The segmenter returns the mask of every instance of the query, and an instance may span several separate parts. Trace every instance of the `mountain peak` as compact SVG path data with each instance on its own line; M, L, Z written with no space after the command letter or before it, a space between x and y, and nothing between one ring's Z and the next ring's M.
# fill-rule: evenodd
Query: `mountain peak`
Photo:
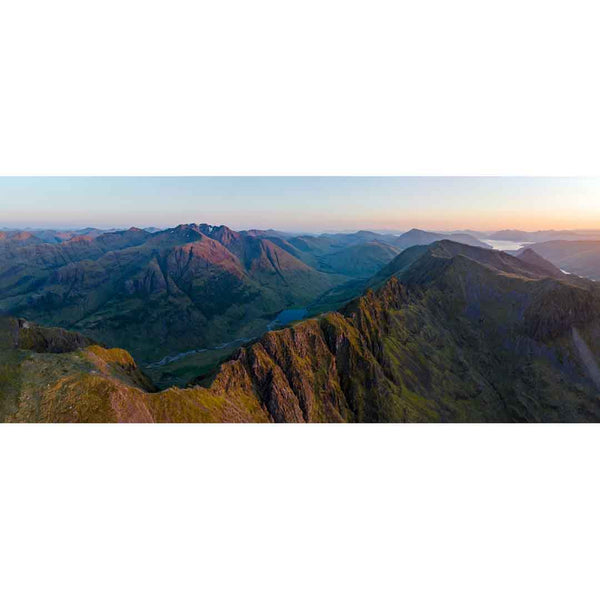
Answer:
M500 251L468 245L447 239L443 239L427 245L413 246L402 252L377 274L371 281L371 285L377 285L394 275L404 282L421 283L435 279L445 267L449 265L450 261L459 262L463 259L474 262L504 274L532 279L540 279L549 277L560 279L565 276L554 266L531 251L519 257Z

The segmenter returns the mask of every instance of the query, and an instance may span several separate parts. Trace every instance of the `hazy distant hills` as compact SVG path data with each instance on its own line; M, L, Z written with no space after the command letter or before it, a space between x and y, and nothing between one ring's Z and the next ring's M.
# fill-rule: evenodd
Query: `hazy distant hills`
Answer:
M324 234L317 236L306 235L287 238L287 243L295 248L299 258L323 271L343 274L352 277L362 278L371 276L387 263L402 250L418 244L427 244L444 239L448 239L467 244L490 248L489 245L467 234L434 233L416 229L412 229L408 232L398 235L383 234L367 231L360 231L353 233Z
M538 242L544 242L554 240L588 240L593 239L600 240L600 231L596 230L545 230L533 232L529 232L517 230L503 230L490 234L486 239L495 240L503 240L527 243Z
M28 232L20 231L0 231L0 245L7 246L19 246L34 245L40 243L41 239Z
M321 258L317 263L322 270L334 273L341 273L345 275L361 278L370 276L397 255L398 248L383 242L375 240L363 243L359 243L330 253Z
M16 240L15 236L24 236L36 243L44 242L47 243L60 243L74 238L80 236L86 236L92 238L96 237L105 233L109 233L117 230L114 229L106 230L99 229L97 228L88 227L83 229L73 230L38 229L32 230L16 230L6 229L0 230L0 241L8 239Z
M491 246L468 233L435 233L417 229L413 229L399 236L396 245L398 248L405 249L412 246L419 245L425 245L445 239L464 244L486 248L491 248Z
M509 422L600 421L600 286L588 280L564 274L530 248L518 256L445 240L403 250L372 278L371 289L339 310L267 334L243 348L210 377L196 381L191 388L156 391L124 349L109 350L80 335L12 319L0 319L0 418L11 421L256 422L386 422L405 421L428 422ZM137 256L146 255L146 245L161 250L155 257L160 271L173 261L167 271L173 282L180 281L187 269L210 270L204 257L199 264L187 245L201 244L203 257L210 256L231 275L250 274L278 261L283 276L298 265L270 245L252 246L226 231L212 232L197 226L178 227L127 250ZM114 251L120 260L110 260L116 270L129 268L122 251ZM181 244L173 247L166 239L175 236ZM178 260L168 258L175 251Z
M595 241L553 241L535 244L530 246L535 252L544 257L565 271L584 277L600 280L600 240Z

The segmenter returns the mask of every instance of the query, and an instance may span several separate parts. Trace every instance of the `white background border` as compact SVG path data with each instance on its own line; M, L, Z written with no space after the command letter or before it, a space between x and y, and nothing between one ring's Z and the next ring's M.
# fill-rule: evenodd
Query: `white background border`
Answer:
M51 598L224 598L491 598L597 598L597 541L599 537L597 461L599 429L595 426L394 426L217 426L14 426L1 427L2 483L1 588L10 599Z
M203 174L598 175L598 18L595 2L436 1L406 2L264 1L242 2L20 1L0 5L0 170L1 174L199 175ZM596 426L283 426L193 426L119 427L7 426L0 427L1 474L0 593L10 600L36 598L262 598L597 598L598 489L596 474L600 434Z

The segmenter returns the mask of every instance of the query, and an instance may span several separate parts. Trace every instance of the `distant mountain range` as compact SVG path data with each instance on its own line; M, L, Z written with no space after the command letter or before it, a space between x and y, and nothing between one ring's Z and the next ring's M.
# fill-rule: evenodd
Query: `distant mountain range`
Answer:
M600 285L583 278L565 274L530 247L515 255L444 240L405 249L371 277L367 291L339 309L266 334L240 349L212 373L193 380L188 387L157 391L125 349L109 349L97 344L86 334L45 327L11 317L0 318L0 419L10 421L93 422L115 421L128 422L297 422L316 421L339 422L511 422L600 421ZM94 266L109 261L99 281L112 280L106 270L124 273L123 285L152 289L152 281L163 281L194 298L196 275L201 289L215 264L223 266L218 275L249 285L268 280L271 294L282 294L275 282L299 272L303 284L320 285L322 274L282 248L285 242L317 259L323 258L286 240L282 243L221 228L188 225L150 235L134 231L121 234L123 238L137 237L140 244L103 252L98 257L67 264L68 273L81 261ZM78 251L91 256L101 249L89 240L72 250L61 249L61 257ZM125 240L111 237L98 243L103 247L119 247ZM160 308L163 304L149 295L145 302ZM101 320L110 298L94 314ZM36 253L27 246L22 250L30 261ZM352 245L385 242L361 239ZM78 278L67 279L76 289ZM157 343L151 329L149 343ZM10 276L4 268L2 278Z
M415 229L408 231L389 232L385 231L330 232L318 234L306 233L301 234L272 229L263 230L255 229L240 231L241 234L259 237L274 237L286 239L308 237L312 238L319 237L341 240L344 245L375 240L388 242L394 246L398 237L406 235L408 240L422 234L427 234L438 239L450 239L464 243L473 244L473 238L479 241L486 240L510 241L528 243L560 240L573 241L600 240L600 230L547 230L529 231L510 229L495 231L462 230L454 231L431 232ZM90 227L78 229L36 229L30 228L24 229L0 227L0 234L28 234L42 241L50 243L59 243L81 235L95 237L104 233L112 233L123 229L102 229ZM143 230L150 233L157 233L168 228L147 227Z

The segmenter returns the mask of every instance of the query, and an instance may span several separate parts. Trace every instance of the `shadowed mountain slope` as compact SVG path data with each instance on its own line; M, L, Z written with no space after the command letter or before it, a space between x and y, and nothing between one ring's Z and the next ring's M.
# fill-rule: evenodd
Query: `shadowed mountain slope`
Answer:
M553 277L558 278L564 278L564 273L552 263L541 256L530 247L526 247L516 253L517 258L534 268L539 272L544 272Z
M445 261L458 256L462 256L503 273L532 278L553 277L560 279L566 276L555 266L530 250L522 251L519 257L500 251L490 250L462 244L447 240L443 240L427 246L414 246L404 251L381 270L371 281L372 286L394 275L407 280L416 281L430 279Z

